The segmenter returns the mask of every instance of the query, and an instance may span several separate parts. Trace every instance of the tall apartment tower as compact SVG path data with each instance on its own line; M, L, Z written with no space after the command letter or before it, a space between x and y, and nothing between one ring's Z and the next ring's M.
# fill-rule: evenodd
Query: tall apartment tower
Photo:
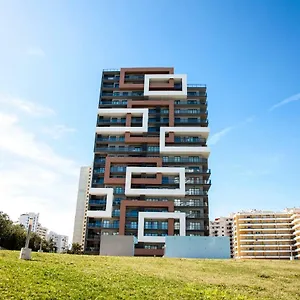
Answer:
M39 213L30 212L28 213L21 214L18 220L18 223L24 226L25 229L28 230L29 222L30 219L32 219L32 226L31 231L33 232L37 232L39 225Z
M217 236L215 237L222 236L228 236L230 239L230 249L231 257L234 257L234 249L233 230L233 218L231 217L218 217L220 218L215 218L215 220L214 221L210 221L209 229L210 233L210 236Z
M91 179L92 169L90 166L85 166L80 168L80 174L78 188L77 200L75 218L74 222L73 239L73 243L77 243L81 245L83 249L84 244L86 229L87 212L89 199L89 191L91 183Z
M103 70L96 129L92 178L87 215L88 219L85 240L85 253L98 254L102 235L131 235L136 236L135 255L163 255L165 236L170 235L205 236L209 235L208 202L208 191L210 187L210 171L208 167L208 158L210 151L206 144L209 133L207 115L207 97L205 85L187 85L187 75L174 74L174 68L123 68L119 70Z
M281 212L259 211L256 210L241 212L234 215L234 238L235 258L250 258L279 259L300 258L300 209L287 209Z

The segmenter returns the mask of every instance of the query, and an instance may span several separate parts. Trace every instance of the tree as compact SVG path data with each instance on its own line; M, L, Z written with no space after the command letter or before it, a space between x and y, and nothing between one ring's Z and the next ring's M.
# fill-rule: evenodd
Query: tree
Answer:
M75 254L82 254L82 249L80 244L78 243L72 243L72 247L70 252L68 253Z

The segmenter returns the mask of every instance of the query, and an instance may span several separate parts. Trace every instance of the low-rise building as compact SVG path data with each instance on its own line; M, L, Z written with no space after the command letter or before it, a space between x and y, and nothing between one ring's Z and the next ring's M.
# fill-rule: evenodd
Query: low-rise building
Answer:
M281 212L263 211L256 210L239 212L234 215L234 240L235 258L247 258L280 259L299 258L300 246L300 209L287 209Z
M215 220L214 221L210 221L209 231L211 236L219 237L224 236L228 236L230 241L230 249L231 257L234 257L234 249L233 230L233 218L231 217L218 217L220 218L215 218Z
M51 230L47 236L47 238L49 241L52 240L56 248L56 252L58 253L62 253L67 252L68 248L69 250L68 241L68 236L62 235L60 235L52 231Z

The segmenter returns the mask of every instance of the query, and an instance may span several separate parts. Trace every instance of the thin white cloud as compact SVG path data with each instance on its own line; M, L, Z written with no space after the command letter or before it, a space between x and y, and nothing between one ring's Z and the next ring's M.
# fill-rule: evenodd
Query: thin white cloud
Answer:
M36 135L32 132L26 131L20 126L18 117L16 115L1 113L0 111L0 150L5 151L36 162L44 164L51 167L60 169L67 173L74 172L73 163L70 159L63 158L55 153L50 146L45 143L39 141Z
M208 145L213 145L217 144L220 140L220 139L226 135L235 128L232 126L229 127L227 127L216 133L211 136L208 141Z
M55 114L54 110L50 108L33 102L16 97L14 97L7 95L0 95L0 104L4 104L5 106L10 107L14 109L19 110L33 116L40 116L44 117L45 116L53 115Z
M27 54L31 56L44 57L46 56L45 52L39 47L29 47L27 50Z
M17 220L18 216L22 213L32 211L40 213L40 222L45 226L52 230L62 234L67 234L71 239L76 201L77 186L80 164L55 152L51 146L45 142L40 141L38 133L38 126L31 130L26 129L20 124L23 124L22 114L18 115L10 113L0 112L0 194L1 210L9 214L13 220ZM44 124L44 120L41 120L41 124Z
M54 139L58 139L62 138L65 134L77 132L75 128L68 127L65 125L56 125L52 127L47 127L42 130L43 133L47 134Z
M283 106L292 102L299 101L300 99L300 93L299 93L297 94L296 94L279 102L271 107L269 110L270 111L272 111L277 108Z

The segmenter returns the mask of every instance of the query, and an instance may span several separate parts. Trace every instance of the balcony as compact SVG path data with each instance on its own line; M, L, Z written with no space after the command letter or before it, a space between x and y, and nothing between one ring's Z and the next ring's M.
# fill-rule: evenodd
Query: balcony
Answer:
M177 143L199 143L204 144L206 143L206 139L205 138L195 137L178 137L178 136L174 138L174 142Z
M117 148L113 147L95 147L94 152L97 153L119 153L136 152L134 153L146 152L159 153L159 147L155 148L150 148L143 150L145 149L134 147L124 147L126 146Z
M175 157L171 157L163 156L162 159L164 163L187 163L185 162L192 163L205 163L205 165L208 161L208 159L199 157L179 157L181 156Z
M175 124L178 125L178 124L183 125L187 125L189 126L193 124L200 124L202 126L206 126L204 127L208 126L209 123L207 119L199 119L195 118L183 119L179 119L175 118Z
M125 137L123 136L102 136L104 137L100 137L96 138L96 142L123 142L125 141Z
M204 109L176 109L175 111L175 115L179 115L184 114L182 115L191 114L195 115L206 114L207 116L208 112L208 111Z

